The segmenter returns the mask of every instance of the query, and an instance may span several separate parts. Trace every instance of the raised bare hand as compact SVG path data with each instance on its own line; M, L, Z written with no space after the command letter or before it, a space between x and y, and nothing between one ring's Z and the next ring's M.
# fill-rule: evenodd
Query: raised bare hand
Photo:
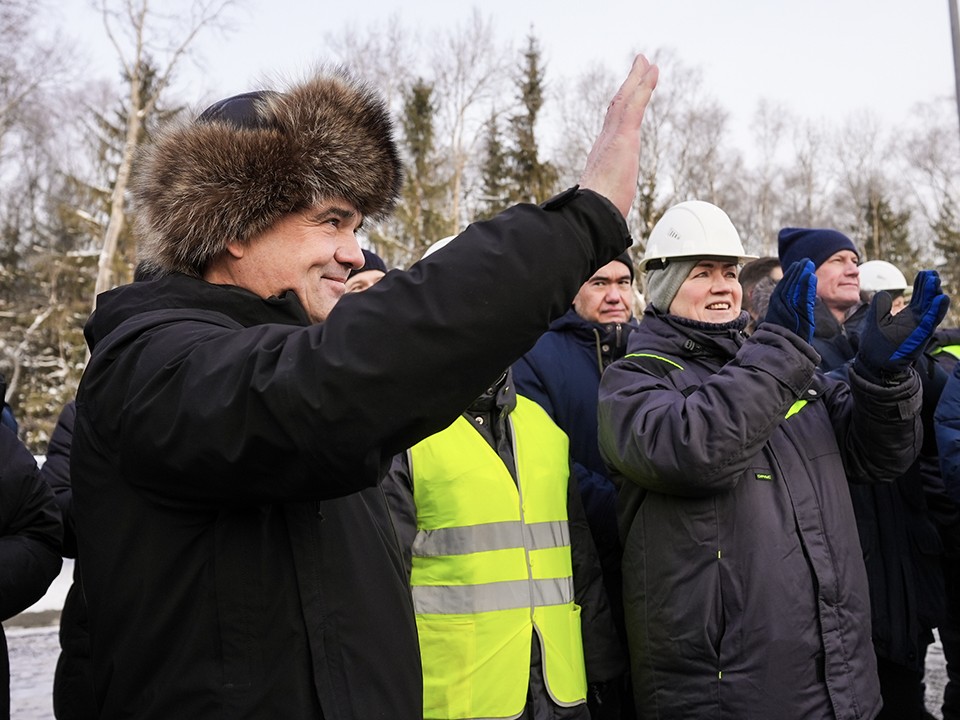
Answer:
M644 113L658 80L658 67L651 64L642 54L636 56L630 72L608 107L602 129L589 154L580 181L580 186L594 191L608 198L626 218L636 193L639 172L640 130Z

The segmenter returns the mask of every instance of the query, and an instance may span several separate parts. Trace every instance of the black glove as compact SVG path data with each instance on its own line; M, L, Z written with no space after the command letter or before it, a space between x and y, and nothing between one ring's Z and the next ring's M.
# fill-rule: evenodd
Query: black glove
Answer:
M925 270L918 273L914 283L913 295L909 304L896 315L891 315L892 297L885 291L876 292L863 323L856 362L858 369L867 371L868 378L884 381L897 379L907 372L924 350L938 325L945 315L949 306L949 297L942 292L939 274L935 271Z
M815 326L814 315L814 306L816 297L817 279L813 263L808 259L801 259L791 264L773 291L763 322L777 324L791 331L809 343L812 341Z

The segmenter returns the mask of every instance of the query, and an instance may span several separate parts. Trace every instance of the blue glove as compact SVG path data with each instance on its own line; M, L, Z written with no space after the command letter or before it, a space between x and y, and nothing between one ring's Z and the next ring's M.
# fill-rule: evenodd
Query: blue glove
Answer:
M892 299L888 292L880 291L874 296L863 323L857 358L858 367L867 370L868 376L885 380L902 376L923 352L935 330L945 315L949 306L949 297L942 292L940 279L937 271L925 270L918 273L914 283L913 295L908 306L894 316L890 314Z
M814 315L814 306L816 297L817 279L813 263L807 258L792 263L774 289L763 322L777 324L791 331L809 343L812 341L815 326Z

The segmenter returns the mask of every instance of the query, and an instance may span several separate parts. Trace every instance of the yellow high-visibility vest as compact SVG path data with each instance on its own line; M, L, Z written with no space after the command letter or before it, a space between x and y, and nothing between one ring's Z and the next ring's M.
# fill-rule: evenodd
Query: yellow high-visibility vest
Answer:
M497 454L463 416L445 429L409 449L418 530L413 547L411 584L420 644L424 681L424 718L514 718L524 710L528 687L532 635L535 630L542 641L544 674L548 692L557 705L570 706L586 702L586 683L579 608L574 602L572 568L567 517L568 438L538 405L520 396L510 418L519 487Z

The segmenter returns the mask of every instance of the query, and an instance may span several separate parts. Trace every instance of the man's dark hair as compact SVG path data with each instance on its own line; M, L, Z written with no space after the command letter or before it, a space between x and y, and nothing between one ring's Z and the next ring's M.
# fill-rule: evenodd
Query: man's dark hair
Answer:
M774 256L764 256L745 263L739 272L739 281L742 287L742 304L744 308L754 314L755 306L753 299L753 291L758 282L769 276L772 271L780 267L779 258Z
M750 261L743 265L739 274L739 280L745 291L748 286L752 287L762 278L769 275L771 271L780 266L779 258L773 256L765 256Z

